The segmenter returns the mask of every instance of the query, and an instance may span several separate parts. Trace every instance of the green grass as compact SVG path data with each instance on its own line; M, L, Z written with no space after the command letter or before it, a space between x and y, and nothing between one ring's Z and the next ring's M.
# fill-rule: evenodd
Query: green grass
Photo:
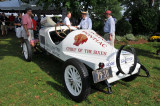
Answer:
M33 61L29 63L24 61L20 46L18 40L15 36L15 34L10 34L10 36L5 38L0 37L0 105L28 105L32 106L61 105L107 105L111 105L115 106L116 105L120 106L129 105L144 105L142 106L151 105L155 105L160 106L160 56L155 55L156 50L160 47L160 44L155 42L145 44L133 45L136 48L138 56L140 60L146 67L150 71L151 77L149 78L139 77L135 80L131 82L127 82L119 81L113 84L112 88L114 92L113 94L109 95L103 93L92 89L91 93L87 99L81 103L77 103L71 100L66 93L63 84L63 72L61 68L63 64L51 56L47 56L42 54L34 55L33 57ZM102 88L105 87L101 85L96 85ZM117 49L121 45L116 45ZM143 70L140 74L144 74Z

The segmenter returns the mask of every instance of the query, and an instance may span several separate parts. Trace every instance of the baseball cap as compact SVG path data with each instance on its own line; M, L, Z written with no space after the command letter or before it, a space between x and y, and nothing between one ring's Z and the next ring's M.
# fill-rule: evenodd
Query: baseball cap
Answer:
M108 10L104 13L107 14L111 14L111 12L112 11Z

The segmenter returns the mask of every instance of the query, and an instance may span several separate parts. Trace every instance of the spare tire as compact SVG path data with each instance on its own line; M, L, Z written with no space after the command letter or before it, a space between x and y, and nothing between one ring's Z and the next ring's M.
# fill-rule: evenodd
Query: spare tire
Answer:
M127 45L123 45L123 47L122 45L118 52L116 58L116 64L119 71L115 74L119 75L121 72L121 74L125 74L121 67L120 62L120 56L122 51L126 46ZM131 47L129 47L131 51L131 52L134 56L134 63L132 67L131 66L128 74L132 74L136 67L136 65L138 62L138 60L135 49Z

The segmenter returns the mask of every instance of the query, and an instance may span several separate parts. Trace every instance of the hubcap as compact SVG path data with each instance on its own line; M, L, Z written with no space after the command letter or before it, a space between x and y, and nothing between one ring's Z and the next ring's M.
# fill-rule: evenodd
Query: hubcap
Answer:
M28 59L28 50L26 44L27 43L23 43L23 50L25 59Z
M67 66L65 70L64 77L67 88L72 95L77 96L81 93L82 89L82 82L81 77L78 71L74 66L70 65L68 66Z

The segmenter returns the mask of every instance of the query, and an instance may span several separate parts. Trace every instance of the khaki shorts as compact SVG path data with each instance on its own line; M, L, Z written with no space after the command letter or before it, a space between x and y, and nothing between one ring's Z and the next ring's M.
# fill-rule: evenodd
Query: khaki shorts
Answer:
M108 33L107 33L104 35L104 39L108 41L110 41L111 46L115 47L114 46L115 37L115 33L113 33L111 37L111 42L109 38L110 38L110 34Z
M7 31L8 30L8 26L6 25L1 25L1 30L3 31Z
M27 34L25 30L22 31L22 36L24 39L28 39L29 43L31 40L34 40L34 35L33 30L28 30L29 32L29 36L27 36Z

